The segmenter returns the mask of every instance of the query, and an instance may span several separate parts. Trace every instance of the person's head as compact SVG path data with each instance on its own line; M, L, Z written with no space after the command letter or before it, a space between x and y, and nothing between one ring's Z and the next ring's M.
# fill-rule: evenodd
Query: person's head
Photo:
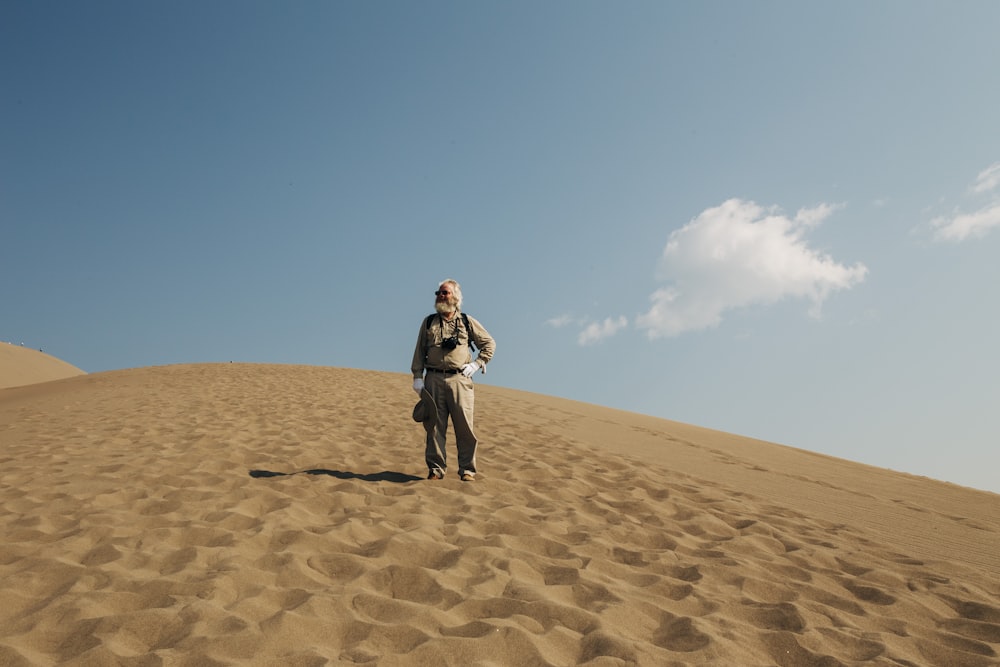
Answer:
M461 308L462 300L462 295L460 286L458 282L452 279L447 279L440 283L435 293L436 297L435 304L436 312L444 314L453 313Z

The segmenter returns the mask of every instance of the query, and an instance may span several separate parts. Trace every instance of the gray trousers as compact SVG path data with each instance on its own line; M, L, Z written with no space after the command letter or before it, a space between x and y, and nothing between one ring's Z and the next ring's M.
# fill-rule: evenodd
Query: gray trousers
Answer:
M466 473L476 474L476 459L477 439L473 430L474 400L474 381L459 374L446 374L427 371L425 378L425 388L434 399L437 412L437 421L427 423L425 458L429 470L444 473L447 469L446 438L449 416L453 424L458 454L459 475Z

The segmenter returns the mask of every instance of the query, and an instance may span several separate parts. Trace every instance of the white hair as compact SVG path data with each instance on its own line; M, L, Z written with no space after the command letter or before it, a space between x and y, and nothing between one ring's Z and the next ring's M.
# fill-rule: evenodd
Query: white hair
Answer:
M438 289L446 285L451 287L452 294L456 301L456 305L459 310L461 309L463 299L460 284L455 280L450 278L440 282Z

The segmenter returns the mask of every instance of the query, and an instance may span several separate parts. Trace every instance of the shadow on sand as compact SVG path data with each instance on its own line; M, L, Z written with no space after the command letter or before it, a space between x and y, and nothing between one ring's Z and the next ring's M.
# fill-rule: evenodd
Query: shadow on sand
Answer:
M386 471L362 474L346 471L323 469L313 469L288 473L263 470L250 470L249 475L254 478L265 478L296 475L300 474L319 475L326 475L342 479L353 479L370 482L382 482L403 483L422 480L420 477L398 472Z

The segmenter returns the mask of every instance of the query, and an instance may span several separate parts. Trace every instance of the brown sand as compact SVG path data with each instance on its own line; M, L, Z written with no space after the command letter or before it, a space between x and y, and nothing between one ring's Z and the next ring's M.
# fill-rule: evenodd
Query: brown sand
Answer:
M0 389L27 385L82 375L84 371L41 351L9 343L0 342Z
M476 482L423 480L422 429L408 418L415 399L407 375L330 368L217 364L115 371L0 391L0 665L674 665L999 665L1000 656L1000 496L660 419L483 385L476 390L481 472Z

